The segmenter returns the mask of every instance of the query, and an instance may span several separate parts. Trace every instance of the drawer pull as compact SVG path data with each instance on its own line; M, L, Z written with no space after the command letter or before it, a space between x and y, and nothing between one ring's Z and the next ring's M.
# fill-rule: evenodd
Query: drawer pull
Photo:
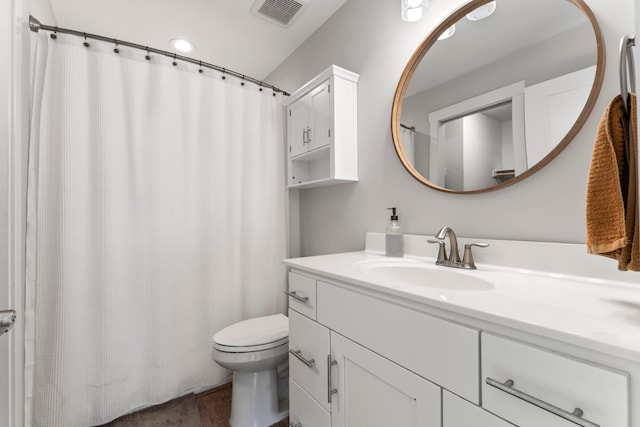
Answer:
M306 296L302 297L298 295L297 295L296 291L288 291L288 290L284 293L299 301L303 303L308 303L309 299L310 298Z
M486 380L486 384L502 391L535 406L554 414L578 425L585 427L601 427L598 425L582 418L583 412L580 408L576 408L571 413L523 392L514 388L514 381L510 379L502 383L487 376Z
M295 423L291 421L289 423L289 427L302 427L302 423L299 422Z
M337 393L338 391L337 389L333 388L332 381L332 366L336 365L338 363L336 360L332 360L332 359L331 355L327 355L327 364L328 386L328 403L331 404L332 402L332 395Z
M302 362L307 366L311 368L313 367L315 363L313 358L309 360L305 358L301 355L301 350L289 350L289 353L296 357L296 358Z

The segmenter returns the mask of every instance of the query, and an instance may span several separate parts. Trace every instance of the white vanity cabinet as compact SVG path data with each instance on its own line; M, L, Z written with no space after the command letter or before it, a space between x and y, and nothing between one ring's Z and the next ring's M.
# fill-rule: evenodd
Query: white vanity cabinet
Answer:
M293 268L289 275L290 311L290 418L293 425L344 427L406 426L447 427L567 427L579 425L586 427L630 427L630 374L562 352L552 346L548 348L496 333L485 323L467 317L455 322L444 313L388 294Z
M434 427L442 426L442 383L475 401L479 400L479 330L449 322L362 294L302 272L290 271L289 276L290 311L290 420L293 425L323 425L330 418L332 427L384 427L392 425ZM303 306L298 298L313 295L314 309ZM301 285L307 288L303 293Z
M284 261L290 270L290 288L308 296L309 307L297 307L298 301L290 300L290 325L295 334L298 322L323 331L323 350L315 358L325 371L316 380L323 383L316 393L312 385L293 380L305 392L291 399L291 414L307 406L295 402L309 396L333 427L368 427L372 425L432 425L447 427L640 427L640 323L638 319L640 296L637 279L611 269L609 260L603 259L602 270L592 265L598 261L588 257L582 245L550 244L490 240L490 256L503 257L507 267L479 264L476 271L461 271L433 265L436 260L425 255L433 253L424 236L405 236L405 248L414 248L406 259L391 259L384 256L384 233L369 233L364 251L289 259ZM584 269L593 267L588 276L580 275ZM563 266L556 268L555 259L563 259ZM561 254L550 260L549 253Z
M293 188L307 188L357 180L357 87L358 75L336 66L331 66L326 70L294 93L285 101L286 111L288 158L288 187Z

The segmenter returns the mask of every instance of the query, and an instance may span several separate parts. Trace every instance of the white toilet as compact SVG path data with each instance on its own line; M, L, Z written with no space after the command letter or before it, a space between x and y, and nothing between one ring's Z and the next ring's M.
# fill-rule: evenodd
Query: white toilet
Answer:
M288 408L279 409L277 367L288 361L288 318L280 313L275 315L255 318L236 323L216 333L213 338L213 358L219 365L233 371L232 406L230 424L234 427L267 427L288 416Z

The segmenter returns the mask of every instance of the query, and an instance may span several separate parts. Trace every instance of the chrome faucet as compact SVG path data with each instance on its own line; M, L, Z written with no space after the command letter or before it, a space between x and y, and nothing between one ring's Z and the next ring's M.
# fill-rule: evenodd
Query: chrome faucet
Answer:
M445 226L436 234L435 239L430 239L426 242L433 243L437 243L439 246L439 250L436 265L441 265L455 268L470 269L476 269L471 250L473 246L483 247L488 247L488 243L469 243L465 244L464 259L461 261L458 248L457 236L451 227ZM446 245L445 238L449 237L449 255L446 254Z
M457 237L453 229L448 226L444 226L435 236L437 240L443 241L447 236L449 239L450 247L449 254L446 261L443 265L449 265L455 263L460 263L460 258L458 248Z

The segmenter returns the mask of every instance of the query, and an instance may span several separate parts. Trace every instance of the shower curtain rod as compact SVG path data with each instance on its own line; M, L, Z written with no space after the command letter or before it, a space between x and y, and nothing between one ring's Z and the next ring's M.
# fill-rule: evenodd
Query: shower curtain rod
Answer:
M173 59L191 63L203 67L215 70L235 77L252 83L262 87L271 89L275 92L279 92L286 96L290 96L290 94L283 90L259 80L225 68L171 52L150 47L130 42L107 37L54 26L44 25L34 17L30 15L29 20L30 31L37 32L41 29L55 33L60 33L73 35L89 39L93 39L113 43L117 46L120 45L142 50L147 52L147 54L152 53L160 54Z

